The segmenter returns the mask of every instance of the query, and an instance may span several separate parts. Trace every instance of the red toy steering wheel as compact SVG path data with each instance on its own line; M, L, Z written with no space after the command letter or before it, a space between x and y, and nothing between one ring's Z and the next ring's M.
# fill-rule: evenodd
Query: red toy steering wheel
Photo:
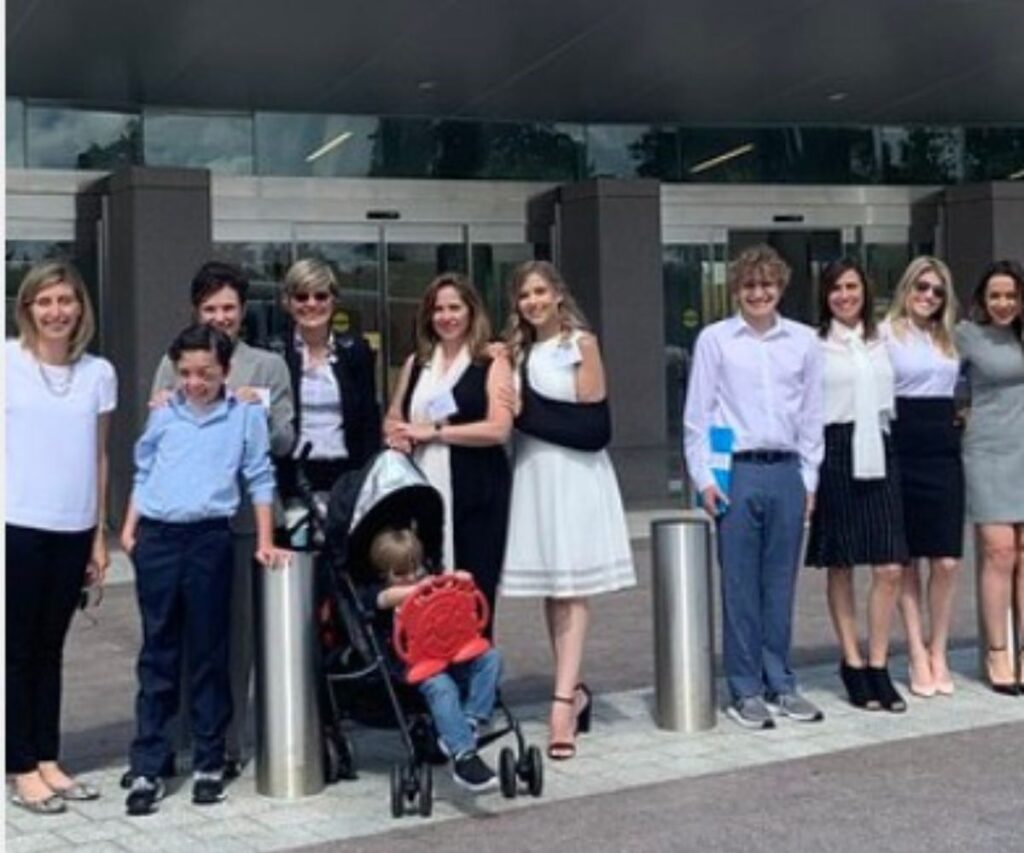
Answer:
M417 684L441 672L451 663L462 663L479 656L490 648L490 643L481 635L490 615L487 601L471 579L463 575L445 574L429 577L419 582L415 589L398 610L394 623L394 649L399 658L408 665L407 682Z

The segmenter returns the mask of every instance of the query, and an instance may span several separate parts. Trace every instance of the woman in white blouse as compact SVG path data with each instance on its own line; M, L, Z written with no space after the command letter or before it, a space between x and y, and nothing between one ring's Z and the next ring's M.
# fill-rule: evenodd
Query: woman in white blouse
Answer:
M894 371L897 418L893 426L893 440L899 463L905 527L911 561L904 567L901 605L908 642L910 691L918 696L951 695L955 690L946 659L954 593L962 558L964 521L964 477L954 395L960 367L954 340L957 306L948 267L937 258L922 256L910 262L897 286L888 316L881 329ZM922 601L919 563L926 560L930 565L926 605ZM931 636L926 637L923 623L927 612Z
M906 704L891 682L887 666L891 622L902 584L902 564L908 560L895 460L888 434L894 403L892 370L885 345L874 327L872 293L865 274L853 260L839 260L825 269L821 279L820 334L824 351L825 449L806 558L807 565L828 568L827 594L830 613L841 647L840 676L854 707L904 712ZM860 649L856 617L852 571L856 565L871 565L871 586L868 604L868 652L866 661Z
M107 443L111 414L116 404L116 376L110 362L85 352L95 330L94 317L80 274L68 263L53 261L36 265L26 275L17 293L15 315L20 338L5 342L6 510L6 771L13 778L11 803L38 815L64 812L68 801L95 800L100 792L88 783L74 779L59 765L62 658L65 636L84 584L101 584L109 564L104 527L108 464Z

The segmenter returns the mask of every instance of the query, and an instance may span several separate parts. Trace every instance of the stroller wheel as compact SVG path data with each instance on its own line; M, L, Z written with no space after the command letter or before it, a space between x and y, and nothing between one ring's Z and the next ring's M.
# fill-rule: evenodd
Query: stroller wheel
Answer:
M528 786L529 793L534 797L540 797L543 790L543 761L540 749L534 745L530 745L527 751L525 762L525 771L524 776Z
M418 812L421 817L430 817L432 813L433 803L433 793L432 768L429 763L424 763L419 768L417 772L418 782Z
M324 734L324 762L325 776L327 784L333 784L341 780L353 780L358 778L355 756L354 745L345 733L337 730L327 730Z
M499 757L499 773L501 792L505 798L512 799L516 797L518 792L518 785L516 759L515 754L510 747L504 747L501 751Z
M396 764L391 767L390 782L391 804L391 813L394 818L400 818L404 815L405 809L404 797L405 793L404 776L402 765Z

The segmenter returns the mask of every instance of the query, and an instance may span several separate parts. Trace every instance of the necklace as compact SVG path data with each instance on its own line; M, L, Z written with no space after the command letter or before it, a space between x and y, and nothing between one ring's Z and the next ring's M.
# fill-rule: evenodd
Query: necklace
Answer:
M57 368L61 371L52 377L46 367L42 362L37 361L37 365L41 379L49 392L53 395L59 397L66 397L70 392L73 384L74 364L64 368Z

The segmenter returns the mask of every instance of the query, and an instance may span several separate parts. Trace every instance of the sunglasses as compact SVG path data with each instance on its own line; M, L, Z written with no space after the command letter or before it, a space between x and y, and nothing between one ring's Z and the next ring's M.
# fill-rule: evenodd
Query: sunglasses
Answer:
M292 299L296 302L303 304L311 300L320 303L324 303L332 298L332 294L328 291L317 291L311 292L307 291L292 294Z
M918 293L923 294L930 291L937 299L945 299L946 295L946 290L944 286L940 284L935 284L924 281L916 281L914 284L914 290Z

